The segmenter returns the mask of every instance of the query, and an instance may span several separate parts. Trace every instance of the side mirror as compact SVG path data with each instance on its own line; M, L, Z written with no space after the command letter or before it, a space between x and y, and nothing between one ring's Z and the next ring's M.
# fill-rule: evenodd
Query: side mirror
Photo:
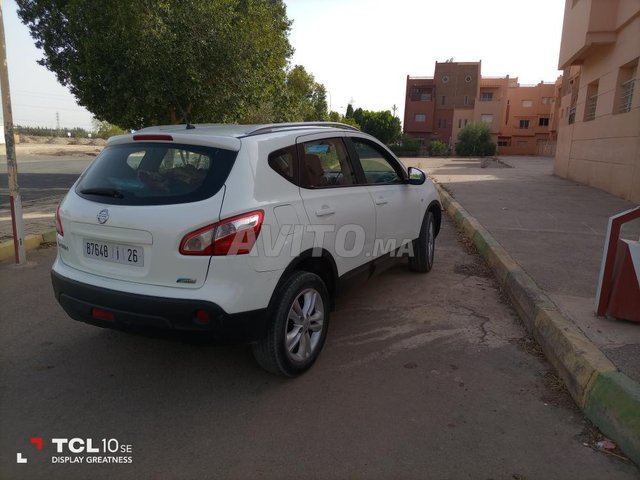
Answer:
M409 177L408 182L411 185L420 185L424 184L426 180L426 176L424 172L419 169L415 167L409 167L408 172Z

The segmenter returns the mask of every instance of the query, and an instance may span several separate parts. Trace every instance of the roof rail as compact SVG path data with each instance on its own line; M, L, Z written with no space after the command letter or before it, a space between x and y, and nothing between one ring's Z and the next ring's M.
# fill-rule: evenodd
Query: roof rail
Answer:
M250 136L264 134L287 129L292 129L306 127L328 127L354 131L361 131L357 128L340 122L291 122L287 123L278 123L263 125L257 127L245 133L245 136Z

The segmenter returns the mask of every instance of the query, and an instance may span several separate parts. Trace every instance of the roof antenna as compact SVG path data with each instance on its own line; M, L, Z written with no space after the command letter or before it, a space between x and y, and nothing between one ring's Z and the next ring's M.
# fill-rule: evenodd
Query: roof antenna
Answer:
M171 95L175 105L178 109L182 116L182 119L185 120L187 130L191 129L195 129L196 127L190 122L187 114L182 108L171 88L167 85L167 87Z

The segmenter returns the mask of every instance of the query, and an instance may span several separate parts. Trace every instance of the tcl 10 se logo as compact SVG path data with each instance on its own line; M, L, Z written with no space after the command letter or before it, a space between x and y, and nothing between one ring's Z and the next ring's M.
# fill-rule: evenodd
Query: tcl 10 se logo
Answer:
M82 463L132 463L133 461L131 454L133 453L132 445L122 443L118 440L114 438L94 440L96 439L75 437L73 438L52 438L51 442L57 455L51 456L51 463L73 464ZM40 437L33 437L30 442L39 450L43 450L44 440ZM17 463L28 463L28 458L22 453L17 453Z

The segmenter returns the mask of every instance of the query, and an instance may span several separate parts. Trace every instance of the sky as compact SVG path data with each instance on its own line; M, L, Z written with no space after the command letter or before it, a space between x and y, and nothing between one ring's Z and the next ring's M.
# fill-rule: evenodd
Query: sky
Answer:
M289 19L293 21L289 40L295 50L290 65L300 64L326 87L331 109L344 114L348 103L366 110L391 110L396 104L398 117L403 118L406 76L433 76L435 61L482 61L482 76L505 76L518 77L521 84L533 84L543 81L554 81L560 73L557 69L564 5L563 0L538 0L532 3L519 0L285 0ZM92 128L92 114L77 105L74 97L57 82L55 75L36 63L42 56L29 35L27 28L18 19L14 0L4 0L2 7L4 16L14 124L21 125L55 127L58 113L61 127L75 127Z

